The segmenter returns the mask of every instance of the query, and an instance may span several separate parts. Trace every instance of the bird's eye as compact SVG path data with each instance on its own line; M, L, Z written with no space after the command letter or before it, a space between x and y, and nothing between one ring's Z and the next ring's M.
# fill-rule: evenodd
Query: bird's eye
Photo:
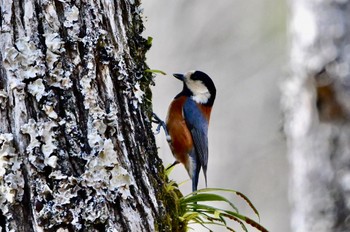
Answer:
M198 76L194 74L192 74L190 78L193 80L199 80Z

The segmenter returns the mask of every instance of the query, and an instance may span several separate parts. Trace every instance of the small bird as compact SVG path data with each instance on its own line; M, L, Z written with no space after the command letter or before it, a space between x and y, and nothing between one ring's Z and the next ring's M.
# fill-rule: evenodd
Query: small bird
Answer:
M174 165L181 162L185 167L192 181L192 191L196 191L197 189L200 170L203 169L206 187L207 185L207 174L206 176L208 160L208 129L211 111L216 95L216 88L211 78L203 72L199 71L191 71L184 74L174 74L172 75L183 82L183 90L174 98L169 107L166 122L166 127L170 137L168 140L173 154L176 159Z

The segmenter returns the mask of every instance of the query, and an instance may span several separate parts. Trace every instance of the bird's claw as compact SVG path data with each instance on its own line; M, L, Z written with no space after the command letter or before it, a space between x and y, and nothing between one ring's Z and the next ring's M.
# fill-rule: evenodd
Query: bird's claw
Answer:
M156 135L160 133L160 128L162 127L164 130L166 137L167 141L170 142L171 142L171 138L166 127L166 126L165 122L160 119L155 113L152 113L152 122L158 124L157 129L156 127L156 132L154 134Z
M163 125L159 124L158 125L155 132L154 131L154 135L158 135L160 133L160 129L162 126ZM155 123L158 123L154 121L152 121Z

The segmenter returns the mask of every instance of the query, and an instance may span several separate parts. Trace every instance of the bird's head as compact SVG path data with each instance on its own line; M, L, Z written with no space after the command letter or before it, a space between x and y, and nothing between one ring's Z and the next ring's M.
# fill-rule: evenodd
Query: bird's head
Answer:
M180 93L190 97L196 102L202 104L212 106L214 102L216 95L216 89L214 84L212 80L208 75L203 72L199 71L190 71L185 74L173 74L176 78L182 81L183 81L184 85L183 91Z

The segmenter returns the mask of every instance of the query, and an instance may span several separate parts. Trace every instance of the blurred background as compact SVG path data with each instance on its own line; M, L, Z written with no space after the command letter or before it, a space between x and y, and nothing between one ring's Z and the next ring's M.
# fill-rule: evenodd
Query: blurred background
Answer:
M156 86L153 87L153 98L154 110L161 118L165 119L169 103L182 88L182 83L172 77L171 73L198 70L206 72L214 80L217 90L217 96L212 113L209 135L208 187L230 188L246 194L256 207L261 215L261 224L273 232L290 232L288 194L288 164L284 137L281 129L282 121L280 109L280 83L283 77L287 75L286 27L287 9L286 2L278 0L221 0L220 3L210 0L144 0L143 3L146 30L143 35L153 37L153 46L148 53L147 62L151 69L158 69L166 72L167 76L157 75L155 79ZM160 155L166 165L172 163L174 159L165 139L163 131L156 137ZM183 166L177 165L170 177L179 183L189 179ZM257 219L247 205L235 199L242 213ZM180 187L183 194L191 193L191 182L187 181ZM199 188L205 187L202 173ZM195 231L208 231L199 227L195 227ZM248 231L256 231L250 227ZM218 229L216 231L226 231Z

